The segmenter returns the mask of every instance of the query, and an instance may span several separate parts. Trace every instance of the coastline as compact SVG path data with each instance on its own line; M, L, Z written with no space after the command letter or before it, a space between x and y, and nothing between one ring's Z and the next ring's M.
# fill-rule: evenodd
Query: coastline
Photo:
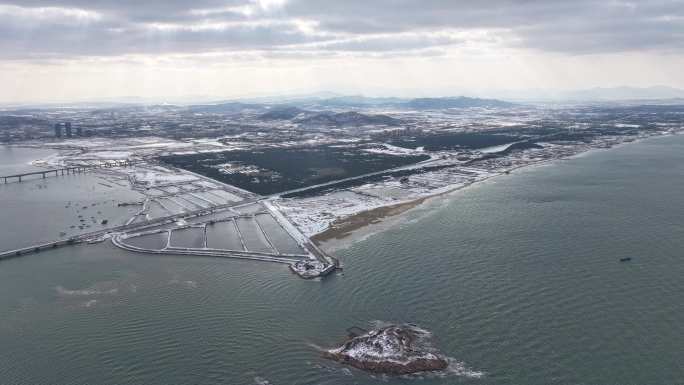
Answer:
M580 154L576 154L565 158L551 159L519 166L512 168L491 176L463 185L458 185L430 194L413 199L389 205L366 210L344 217L336 219L324 230L311 236L310 239L319 247L325 248L328 243L332 241L340 241L348 238L357 231L375 224L379 224L390 218L398 216L420 206L429 201L455 192L464 190L471 187L501 176L508 175L517 170L531 168L537 166L547 165L559 161L569 159ZM583 154L598 149L598 148L580 153Z
M328 242L332 240L339 240L347 238L355 231L366 227L373 224L377 224L388 218L396 216L406 212L420 205L425 201L436 196L448 193L444 193L422 197L417 199L407 201L363 211L346 217L335 219L325 230L310 237L315 244L322 247Z
M338 248L331 244L355 238L354 235L359 231L374 225L378 225L392 218L397 217L419 207L428 202L455 192L461 191L484 182L503 175L508 175L505 173L501 173L489 177L469 184L455 186L446 190L427 195L414 199L366 210L344 217L336 219L324 230L314 235L310 236L311 241L323 249L331 252ZM549 162L543 162L519 167L518 168L545 164Z
M311 241L320 247L329 251L336 248L331 244L355 239L354 234L363 229L383 222L393 217L399 216L432 200L482 183L504 175L509 175L517 170L552 164L556 162L576 158L600 150L612 150L624 146L643 142L650 139L681 134L680 132L672 132L666 134L646 137L627 142L623 142L608 148L597 147L565 157L546 160L514 167L480 180L465 185L461 185L414 199L362 211L348 216L335 219L325 230L310 236Z

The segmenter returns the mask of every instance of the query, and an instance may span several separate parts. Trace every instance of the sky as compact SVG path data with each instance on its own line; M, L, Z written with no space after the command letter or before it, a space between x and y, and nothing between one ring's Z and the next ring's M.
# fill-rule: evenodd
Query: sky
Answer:
M82 101L134 97L160 100L252 97L329 91L374 96L405 96L482 95L494 97L503 90L565 90L598 87L667 85L684 89L684 0L653 0L633 1L611 0L476 0L49 0L0 0L0 102L59 101Z

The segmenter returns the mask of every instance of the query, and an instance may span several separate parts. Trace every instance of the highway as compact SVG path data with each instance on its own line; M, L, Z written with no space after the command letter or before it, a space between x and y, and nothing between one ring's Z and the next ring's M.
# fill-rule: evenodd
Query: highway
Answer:
M323 187L328 187L347 182L352 181L396 171L407 170L423 167L443 160L441 159L430 159L409 165L405 165L383 170L346 178L334 180L332 181L319 184L285 191L269 195L268 198L278 198L289 194L298 193ZM457 167L457 164L453 165Z

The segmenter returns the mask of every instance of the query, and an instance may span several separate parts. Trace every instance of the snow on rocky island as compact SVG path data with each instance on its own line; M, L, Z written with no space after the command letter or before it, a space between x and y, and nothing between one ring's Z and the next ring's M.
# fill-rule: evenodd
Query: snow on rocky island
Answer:
M389 325L358 335L351 334L350 338L339 348L326 350L322 353L324 357L370 372L400 375L420 372L445 370L448 365L447 359L436 351L430 341L431 334L427 331L412 325Z

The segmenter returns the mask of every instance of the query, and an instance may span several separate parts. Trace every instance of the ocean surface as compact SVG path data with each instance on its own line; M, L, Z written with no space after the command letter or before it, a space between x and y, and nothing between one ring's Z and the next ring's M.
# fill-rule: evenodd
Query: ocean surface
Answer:
M512 173L434 200L406 214L366 230L374 234L337 251L345 266L344 272L319 282L297 279L284 266L255 262L183 256L162 256L128 253L107 243L59 249L0 262L0 383L21 385L232 384L674 384L684 379L684 217L684 136L656 138ZM316 347L337 347L351 326L369 327L378 322L412 322L432 332L437 347L453 360L450 374L397 377L374 376L322 359ZM1 232L22 214L5 209L3 197Z
M124 224L131 217L140 210L140 206L119 207L118 202L128 202L141 201L145 196L129 189L122 181L111 181L92 173L80 173L56 177L51 176L44 179L40 176L30 176L18 184L15 179L7 183L0 179L0 251L13 250L84 233ZM55 154L55 150L0 146L0 176L47 170L30 164L32 160L45 158Z
M46 149L30 148L17 147L4 145L0 145L0 175L4 176L9 175L39 171L43 170L39 167L35 166L30 163L31 161L45 158L56 154L55 150Z

